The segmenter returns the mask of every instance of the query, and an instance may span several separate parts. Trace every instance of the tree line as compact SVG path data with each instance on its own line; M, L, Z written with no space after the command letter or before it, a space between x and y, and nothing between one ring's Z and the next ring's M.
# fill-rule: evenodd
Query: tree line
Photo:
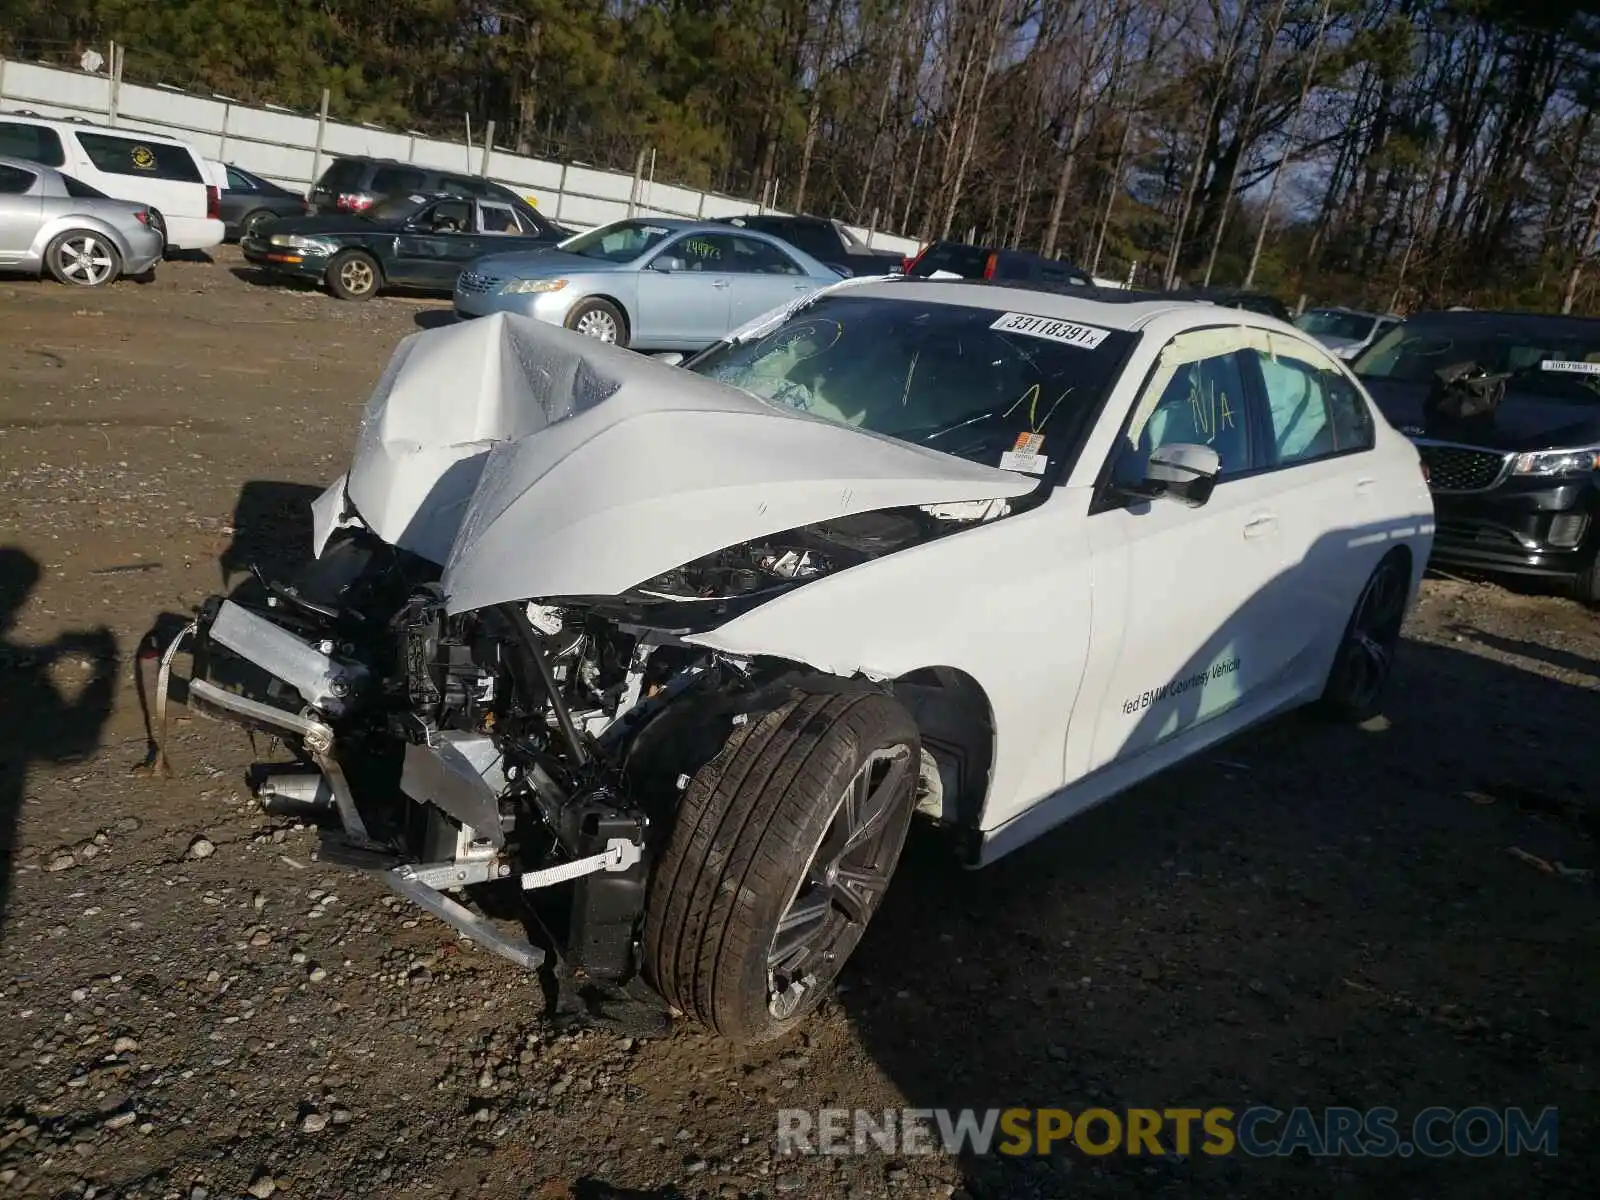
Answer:
M1600 0L627 0L0 0L0 54L74 64L85 49L123 44L126 80L199 88L242 100L313 109L327 87L333 116L440 134L494 120L501 147L629 170L642 149L653 151L655 178L737 194L926 239L969 236L1070 258L1091 271L1148 286L1245 284L1293 298L1409 309L1455 303L1600 311L1600 126Z

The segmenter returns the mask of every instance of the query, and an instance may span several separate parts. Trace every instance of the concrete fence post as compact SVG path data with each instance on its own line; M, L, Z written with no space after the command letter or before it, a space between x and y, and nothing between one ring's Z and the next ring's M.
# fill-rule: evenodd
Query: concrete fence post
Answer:
M330 99L330 89L324 88L321 96L313 161L312 186L321 178L322 170L323 151Z
M566 187L568 164L563 162L557 187L556 200L552 219L559 223L561 216L561 212L566 192Z
M227 159L227 148L229 127L231 112L231 103L225 101L220 133L219 152L219 159L225 163Z
M483 137L482 152L479 173L480 177L488 177L490 170L490 164L496 125L493 119L486 121Z
M119 106L122 71L123 49L113 41L110 45L111 58L107 113L107 125L116 126L118 106Z

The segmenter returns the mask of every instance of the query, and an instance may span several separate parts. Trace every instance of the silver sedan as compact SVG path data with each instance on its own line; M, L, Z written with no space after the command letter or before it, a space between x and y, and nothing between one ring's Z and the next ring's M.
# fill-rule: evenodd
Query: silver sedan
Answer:
M564 326L600 340L643 350L699 350L751 319L841 279L841 274L775 237L726 225L654 217L619 221L576 236L548 249L490 256L476 261L458 276L454 293L455 312L464 319L507 310Z
M46 270L61 283L90 287L108 284L121 275L143 275L163 257L165 235L146 205L110 198L85 183L52 168L17 158L0 157L0 269L39 273Z

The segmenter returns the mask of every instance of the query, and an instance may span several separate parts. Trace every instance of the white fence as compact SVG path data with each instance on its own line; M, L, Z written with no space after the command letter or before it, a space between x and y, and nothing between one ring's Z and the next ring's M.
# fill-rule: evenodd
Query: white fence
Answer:
M300 114L274 106L254 107L163 86L132 85L97 74L0 59L0 112L31 111L41 116L78 119L177 136L191 143L205 158L234 163L303 194L333 158L340 155L370 155L455 171L485 175L531 197L549 217L574 228L584 229L630 215L630 196L634 213L707 219L744 214L758 208L757 202L644 180L638 183L626 173L536 159L478 145L450 142ZM851 227L869 246L912 254L920 247L916 240Z

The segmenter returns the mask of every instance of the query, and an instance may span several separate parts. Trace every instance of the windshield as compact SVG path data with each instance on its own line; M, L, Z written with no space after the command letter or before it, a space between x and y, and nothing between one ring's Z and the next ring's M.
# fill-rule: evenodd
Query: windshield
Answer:
M761 399L799 409L822 418L932 448L991 466L1041 475L1049 465L1069 463L1135 335L1037 316L891 297L834 294L804 307L764 336L741 344L721 343L690 363L688 368L733 385Z
M382 222L394 222L403 221L418 210L427 202L427 198L408 195L395 195L378 200L359 214L371 220Z
M1297 328L1317 338L1332 337L1354 341L1360 341L1367 337L1373 326L1374 321L1372 317L1354 313L1326 310L1313 310L1303 314L1293 322Z
M1592 332L1567 326L1547 336L1536 329L1509 331L1476 323L1470 326L1412 322L1394 328L1360 356L1353 368L1363 378L1431 385L1436 370L1464 363L1475 363L1492 373L1508 373L1507 400L1518 394L1590 404L1600 402L1600 325Z
M560 244L559 248L568 253L615 262L630 262L658 244L673 231L667 227L642 220L626 220L607 225L576 236Z

